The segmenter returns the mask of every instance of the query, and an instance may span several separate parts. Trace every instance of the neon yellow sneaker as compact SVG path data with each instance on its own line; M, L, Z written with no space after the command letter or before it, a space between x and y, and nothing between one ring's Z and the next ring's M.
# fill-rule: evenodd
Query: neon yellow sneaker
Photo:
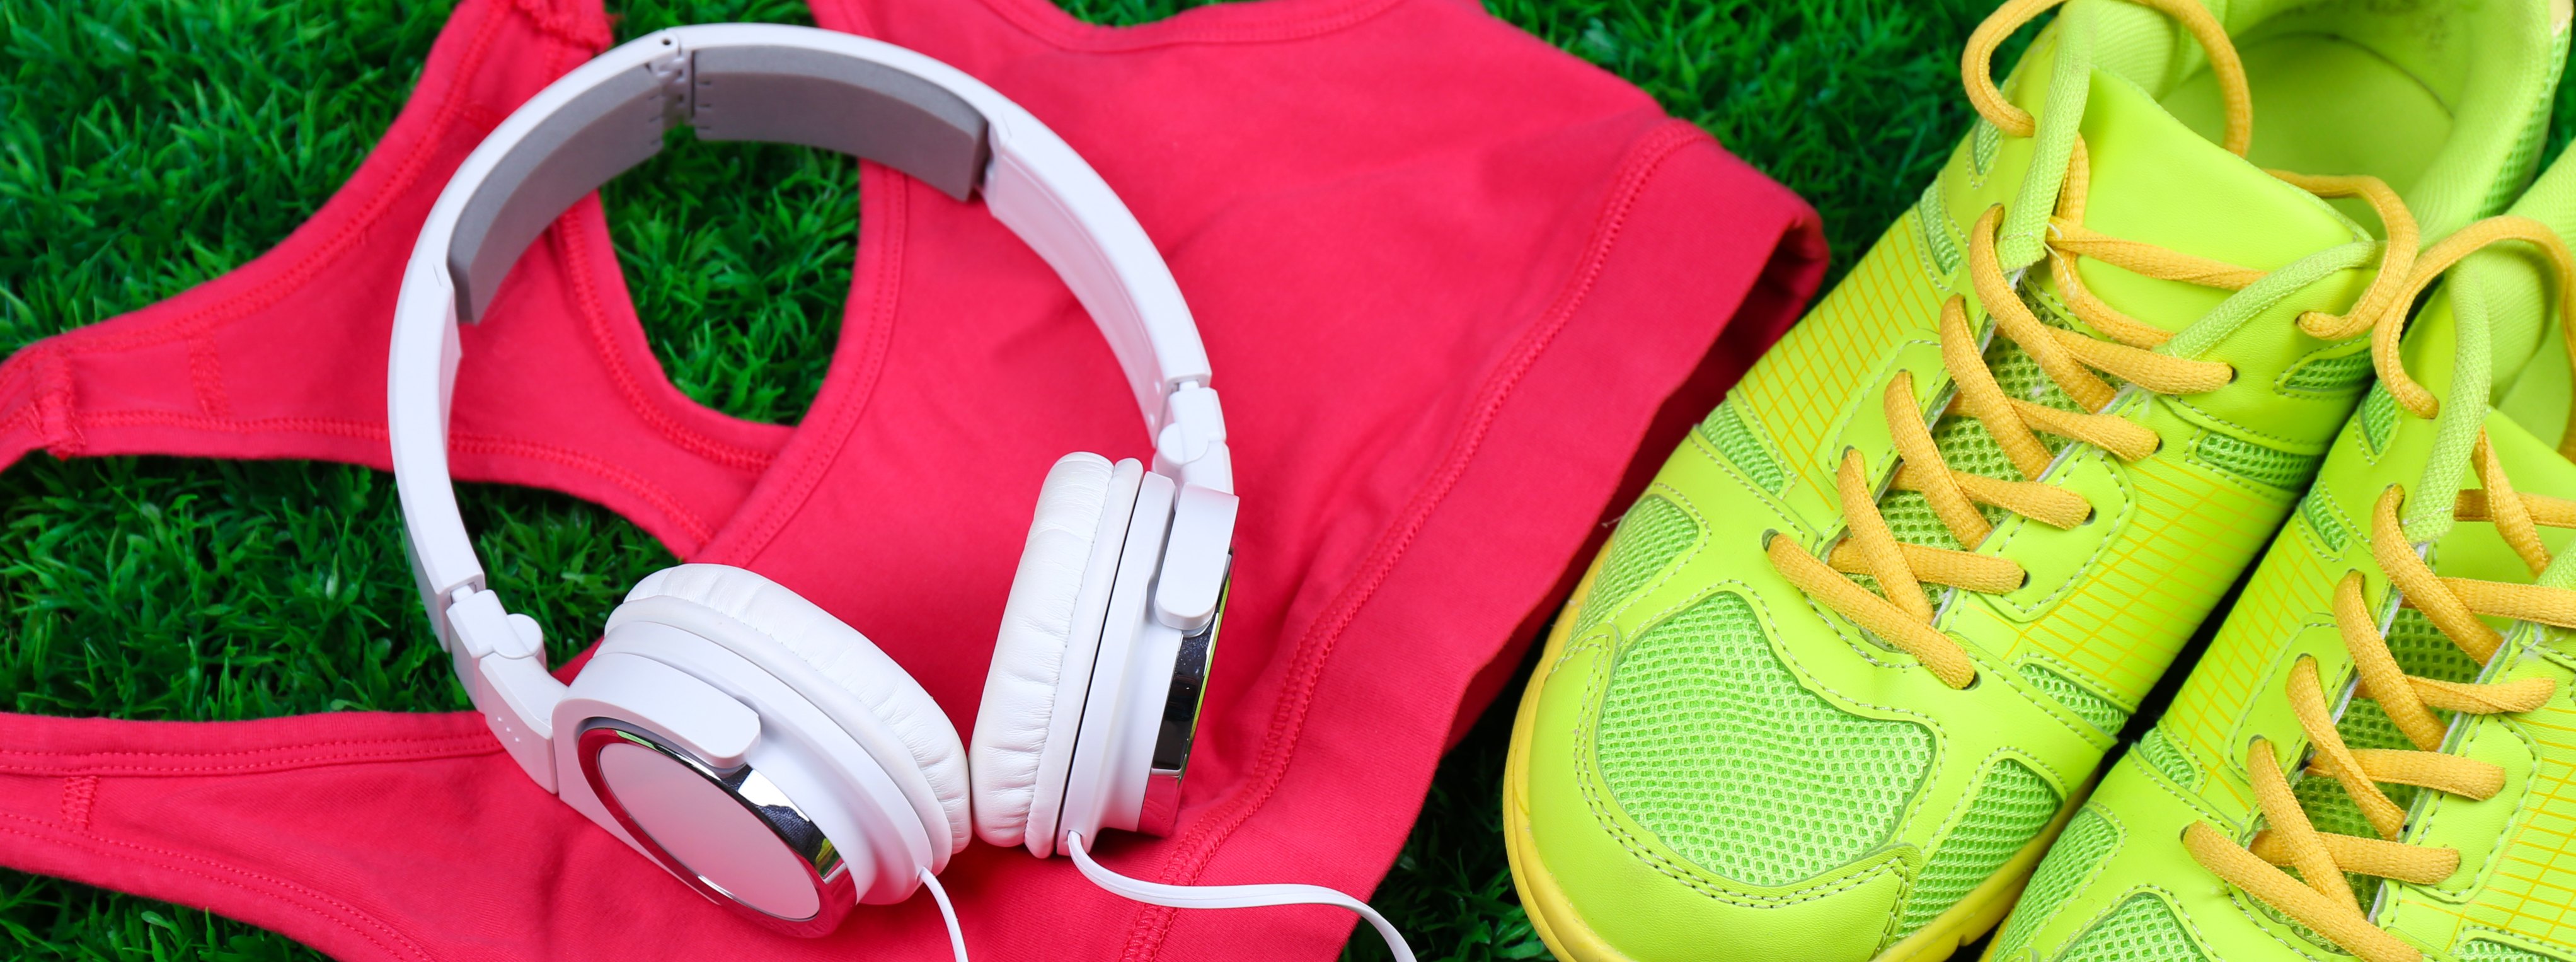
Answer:
M2570 422L2571 341L2561 302L2576 290L2576 263L2561 238L2576 234L2576 161L2559 162L2509 216L2466 229L2416 263L2409 294L2465 252L2500 244L2459 267L2413 323L2402 350L2378 359L2380 382L2336 441L2318 478L2164 717L2117 766L2049 855L1990 959L2297 960L2354 957L2369 961L2564 962L2576 959L2576 698L2576 558L2564 529L2576 528L2576 435ZM2395 312L2377 334L2395 343Z
M2070 817L2129 712L2291 509L2370 377L2366 326L2393 304L2418 245L2500 208L2527 179L2567 24L2551 0L2395 3L2236 2L2224 23L2190 0L2074 0L2042 35L2004 91L1986 75L1995 45L2050 4L2015 0L1976 32L1965 59L1968 94L1982 118L1921 201L1685 442L1626 518L1554 630L1518 714L1504 790L1505 833L1522 902L1549 947L1569 961L1938 959L2001 919L2057 826ZM2267 166L2375 176L2335 178L2265 174ZM2381 245L2362 224L2385 223L2398 242Z

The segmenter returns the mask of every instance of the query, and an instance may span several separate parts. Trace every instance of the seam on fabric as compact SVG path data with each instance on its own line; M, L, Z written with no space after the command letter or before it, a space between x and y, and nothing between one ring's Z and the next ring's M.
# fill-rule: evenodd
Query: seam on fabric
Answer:
M451 434L451 447L469 453L507 455L542 461L585 472L627 490L665 513L692 541L691 550L703 546L713 533L708 525L662 488L605 460L546 444L488 436Z
M790 473L764 505L745 504L735 512L735 519L752 516L745 535L720 555L702 560L746 566L759 556L804 506L846 446L852 432L864 418L882 375L900 302L900 280L909 226L909 193L918 182L871 162L863 162L860 252L875 251L876 265L867 278L870 298L862 331L850 359L857 366L838 392L829 376L811 409L834 412L826 425L799 424L797 435L819 428L810 451L793 454ZM848 343L850 315L845 306L842 334ZM780 455L788 456L798 438L792 436ZM881 198L881 209L869 210L869 198ZM867 187L865 174L873 174L878 185ZM836 368L843 357L838 348L833 359ZM751 497L762 496L756 487Z
M61 802L63 820L70 830L77 832L87 832L91 807L95 797L99 779L96 775L82 775L65 778Z
M191 385L201 411L207 415L221 417L229 414L229 402L221 384L221 362L211 337L201 333L188 339L188 356Z
M723 466L756 475L768 468L774 455L722 442L684 425L646 396L641 379L622 356L603 305L603 299L591 273L590 250L576 221L586 206L597 206L594 193L591 205L578 203L550 226L548 231L567 267L567 277L576 307L582 314L591 342L622 400L660 435L685 450ZM617 269L612 256L608 267ZM667 370L662 380L669 385Z
M1359 572L1291 650L1287 672L1267 730L1248 768L1244 785L1214 806L1173 843L1158 870L1167 882L1194 883L1235 831L1263 807L1284 780L1309 706L1340 636L1372 598L1472 462L1490 426L1527 372L1586 300L1623 231L1627 216L1665 162L1687 145L1715 143L1706 132L1685 121L1671 119L1636 140L1626 153L1573 271L1547 309L1526 328L1504 363L1487 375L1476 404L1456 432L1447 457L1416 491L1404 513L1380 533ZM1123 957L1131 962L1144 962L1157 956L1176 912L1168 907L1152 906L1138 912Z
M39 753L12 751L0 752L0 773L95 779L99 776L142 777L179 777L285 771L348 764L371 764L392 761L469 757L500 752L500 743L484 735L424 739L327 741L295 746L212 753L120 752ZM215 759L246 757L250 760L224 764L155 763L159 759ZM91 762L85 759L132 759L127 763ZM48 761L19 761L14 759L27 756ZM310 754L298 754L331 748L342 749Z
M480 733L418 737L333 739L258 748L213 750L184 750L170 749L143 751L47 751L16 749L0 749L0 756L112 757L177 757L192 758L229 757L339 746L372 745L427 744L442 742L480 742L487 739ZM227 723L156 723L151 724L231 724Z
M31 404L7 412L5 416L0 416L0 467L10 464L27 451L43 446L37 412ZM11 439L11 434L22 432L29 437L24 440Z
M0 447L0 464L10 463L25 450L42 447L59 456L66 456L78 447L79 436L71 427L69 417L71 390L68 368L59 345L49 339L31 344L15 355L0 362L0 398L23 385L28 394L15 407L0 415L0 445L15 444L5 439L10 432L22 428L33 437L25 447L16 450Z
M548 463L596 477L641 499L663 513L701 546L711 535L710 527L666 490L603 459L550 444L496 436L450 432L450 450L468 453L517 457ZM329 418L289 417L245 419L208 417L174 412L140 409L92 412L83 417L84 422L103 427L158 426L237 434L305 434L381 442L388 437L384 424Z
M425 962L434 958L424 947L382 919L299 883L219 862L209 858L93 834L50 839L46 833L0 824L0 831L65 848L86 848L104 855L107 847L122 848L167 860L154 868L233 886L302 908L355 934L388 955L405 954ZM13 813L0 813L0 818L40 826L43 822ZM373 926L379 933L370 933L352 922L353 918ZM260 882L273 891L263 892L244 879ZM194 863L207 868L191 868L175 863ZM317 906L327 906L339 910L336 914ZM128 862L143 862L142 858L127 857Z
M983 0L985 7L1021 32L1064 51L1091 53L1125 53L1177 46L1275 43L1308 40L1351 28L1403 4L1406 0L1353 0L1283 13L1271 19L1240 23L1207 22L1208 18L1172 18L1130 27L1110 27L1081 22L1057 7L1010 0ZM1218 19L1239 19L1249 14L1274 12L1255 6L1219 11Z

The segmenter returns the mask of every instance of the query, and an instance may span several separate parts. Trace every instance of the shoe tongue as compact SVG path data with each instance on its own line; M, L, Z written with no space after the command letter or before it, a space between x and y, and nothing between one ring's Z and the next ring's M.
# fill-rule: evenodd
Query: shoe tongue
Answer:
M2262 271L2276 270L2306 256L2353 240L2350 224L2322 200L2267 173L2196 133L2127 79L2098 70L2093 75L2081 129L2091 172L2082 223L2093 232ZM2196 321L2234 292L2223 289L2151 278L2087 257L2077 268L2087 287L2108 304L2143 322L2176 332ZM2335 296L2345 303L2361 289L2357 285ZM2313 306L2340 312L2348 303Z
M2499 399L2520 390L2519 379L2536 368L2523 360L2564 356L2557 325L2550 323L2558 287L2548 262L2527 244L2506 244L2475 253L2445 277L2443 289L2458 297L2471 290L2481 298L2492 327L2491 343L2495 365L2493 392ZM2562 238L2576 238L2576 161L2553 163L2507 212L2538 221ZM2563 383L2569 375L2562 362L2553 362L2557 367L2548 374Z

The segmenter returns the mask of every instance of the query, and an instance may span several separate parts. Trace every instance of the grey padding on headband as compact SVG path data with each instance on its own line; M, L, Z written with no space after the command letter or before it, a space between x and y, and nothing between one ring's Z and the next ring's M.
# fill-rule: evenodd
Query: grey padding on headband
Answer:
M627 71L577 96L508 151L463 206L446 255L460 321L477 321L526 247L579 198L660 151L665 131L677 120L688 119L701 139L797 143L842 152L886 164L963 201L974 192L989 158L986 119L962 98L928 81L891 67L804 48L746 46L692 51L687 93L667 88L664 78L648 68Z
M972 195L988 159L985 118L962 98L935 84L895 68L824 51L789 47L720 47L695 52L692 122L700 139L796 143L850 154L891 166L963 202Z
M663 83L647 69L623 72L581 94L537 127L504 156L463 207L448 247L449 272L456 289L458 319L469 323L479 319L518 256L554 220L583 195L660 151L668 122Z

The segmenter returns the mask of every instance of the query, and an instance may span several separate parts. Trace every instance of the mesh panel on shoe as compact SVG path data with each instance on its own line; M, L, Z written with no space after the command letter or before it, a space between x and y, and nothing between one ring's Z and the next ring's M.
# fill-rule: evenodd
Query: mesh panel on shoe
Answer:
M2061 799L2040 775L2018 761L2007 759L1997 764L1977 790L1969 809L1922 868L1909 895L1896 939L1911 934L1956 904L2032 840L2057 813Z
M2396 662L2409 674L2444 680L2464 682L2473 681L2481 670L2476 661L2446 636L2421 612L2412 608L2402 608L2387 632L2388 647Z
M1897 541L1958 550L1965 549L1941 522L1923 495L1916 492L1890 492L1879 502L1882 516ZM1928 604L1938 609L1948 587L1924 580L1919 587ZM1851 578L1871 592L1884 592L1876 578L1863 574L1851 574Z
M1742 472L1763 489L1776 494L1786 482L1783 469L1756 433L1745 423L1741 412L1731 400L1719 404L1700 425L1703 435Z
M1998 938L1993 959L2023 962L2039 929L2053 919L2061 907L2120 843L2121 830L2089 805L2076 814L2043 859Z
M2384 451L2396 419L2397 409L2394 399L2384 385L2374 385L2361 404L2359 416L2361 430L2371 452L2374 456Z
M2567 962L2559 957L2546 955L2519 947L2486 940L2477 940L2468 943L2458 952L2457 957L2461 962Z
M1991 122L1981 117L1972 128L1971 137L1972 161L1975 171L1981 175L1988 173L1999 153L2001 142L2001 131Z
M2058 962L2203 962L2207 957L2185 932L2170 906L2159 897L2143 891L2124 900L2113 913L2096 923L2058 958Z
M2141 738L2134 750L2142 760L2176 784L2188 790L2197 789L2198 771L2181 748L2173 743L2159 724Z
M2374 373L2369 351L2340 345L2321 350L2298 362L2279 378L2278 386L2283 392L2327 395L2338 394L2357 388Z
M2037 663L2023 663L2018 670L2023 678L2067 707L2089 724L2106 733L2117 733L2128 717L2129 712L2070 678Z
M1978 419L1954 412L1943 414L1930 429L1933 441L1950 468L1995 479L2024 480L2014 464ZM2076 406L2025 351L2007 341L1999 341L1986 355L1993 373L2004 393L2072 412ZM1956 550L1967 550L1945 526L1921 493L1891 490L1880 499L1879 508L1897 541ZM1979 506L1989 524L1999 524L2009 515L2001 507ZM1922 586L1928 601L1937 606L1944 587L1926 582ZM2042 433L2039 437L2052 453L2063 448L2066 440ZM1881 590L1874 579L1856 574L1853 579L1872 592Z
M1662 496L1648 495L1641 498L1620 523L1607 548L1608 557L1576 620L1575 632L1579 634L1616 609L1693 545L1699 534L1699 525L1689 514Z
M2416 609L2401 608L2387 631L2388 648L2400 667L2409 674L2446 681L2471 682L2479 673L2478 665ZM2292 789L2314 826L2322 832L2377 838L2377 832L2339 782L2329 776L2296 776ZM2375 700L2357 696L2349 701L2335 727L2350 747L2357 749L2410 749L2414 747ZM2410 807L2421 790L2411 786L2383 783L2378 786L2400 808ZM2358 897L2366 901L2374 897L2382 880L2375 876L2347 873ZM2436 711L2437 717L2448 718L2448 713Z
M2276 488L2295 490L2305 486L2322 460L2321 456L2294 454L2218 432L2202 432L2194 442L2191 459L2213 468Z
M2339 505L2321 485L2312 489L2302 501L2299 510L2315 533L2330 551L2339 552L2343 550L2354 532Z
M1922 193L1916 209L1919 225L1927 251L1931 254L1940 273L1946 276L1956 271L1962 261L1962 253L1950 227L1950 220L1942 194L1942 185L1938 177Z
M1950 468L1992 478L2021 481L2019 470L1977 419L1955 411L1942 415L1931 431L1934 441ZM2005 396L2023 398L2059 410L2076 411L2078 407L2044 372L2034 359L2014 343L1997 337L1985 355L1991 372ZM2052 453L2062 449L2067 440L2042 432L2038 436ZM2053 326L2067 327L2045 303L2033 306ZM1998 522L2005 516L2001 508L1984 507L1990 522Z
M1898 823L1932 759L1931 733L1918 723L1853 716L1804 688L1772 652L1750 604L1738 593L1718 593L1648 630L1621 656L1604 697L1596 743L1599 767L1612 795L1629 816L1685 858L1721 877L1757 885L1787 885L1844 865L1882 843Z
M1922 493L1901 491L1888 494L1881 502L1881 513L1897 540L1905 542L1958 550L1966 550L1941 522Z

